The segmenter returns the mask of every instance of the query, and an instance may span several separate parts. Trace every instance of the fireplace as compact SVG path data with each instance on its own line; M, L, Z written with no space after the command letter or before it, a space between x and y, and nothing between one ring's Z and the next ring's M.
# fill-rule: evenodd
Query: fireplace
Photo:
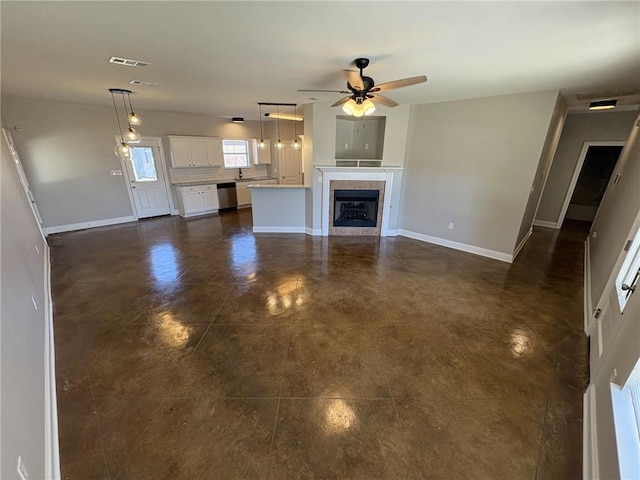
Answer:
M326 214L326 224L329 235L346 235L379 236L384 222L384 217L383 213L386 195L385 190L386 182L379 180L332 180L328 182L327 200L324 206Z
M366 227L375 228L377 225L380 190L340 190L336 189L334 192L334 202L333 227Z

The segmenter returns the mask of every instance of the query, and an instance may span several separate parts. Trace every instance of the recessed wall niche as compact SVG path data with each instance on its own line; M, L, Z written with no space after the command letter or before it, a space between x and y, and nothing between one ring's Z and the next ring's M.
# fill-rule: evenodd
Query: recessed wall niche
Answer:
M339 160L350 159L381 160L383 155L384 140L386 116L373 116L356 118L351 116L337 116L336 121L336 145L335 158Z

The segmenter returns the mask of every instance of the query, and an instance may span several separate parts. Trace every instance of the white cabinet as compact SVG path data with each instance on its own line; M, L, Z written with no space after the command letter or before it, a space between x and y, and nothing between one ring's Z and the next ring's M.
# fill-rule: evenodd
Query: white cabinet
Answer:
M171 160L172 166L176 168L202 167L215 166L223 166L222 144L222 140L218 138L208 137L195 137L169 135L165 137Z
M269 139L265 139L264 141L266 145L264 149L260 149L258 146L259 140L255 139L251 139L251 143L253 155L253 163L257 165L269 165L272 163L271 158L271 143Z
M219 210L219 205L216 184L211 185L189 186L177 187L177 193L179 212L183 217L187 217L204 214L215 213Z
M251 195L250 191L246 186L252 182L247 181L245 182L236 182L236 186L237 206L242 207L251 206Z

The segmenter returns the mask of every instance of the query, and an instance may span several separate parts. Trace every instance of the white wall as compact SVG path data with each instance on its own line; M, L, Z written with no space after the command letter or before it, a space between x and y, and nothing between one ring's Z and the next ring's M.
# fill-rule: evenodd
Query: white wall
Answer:
M488 256L507 259L512 256L534 179L542 155L558 94L557 90L421 105L412 107L405 165L405 180L402 204L401 229L417 234L486 250ZM448 223L454 223L454 230L448 229Z
M632 229L640 211L640 114L636 125L632 127L614 173L623 173L619 184L609 183L589 239L587 279L585 287L593 302L593 308L601 309L601 315L596 319L592 312L586 312L592 325L590 339L590 379L589 392L594 390L595 404L587 413L585 439L595 435L595 448L587 452L589 463L596 456L600 478L616 480L620 477L612 404L610 383L614 382L621 386L625 384L631 370L640 357L640 294L636 293L630 298L622 315L610 283L618 273L622 250L627 240L636 233Z
M596 218L591 228L590 241L591 299L596 306L604 292L608 279L621 251L627 240L627 235L640 208L640 126L632 124L628 137L602 201ZM613 184L617 173L622 175L619 183Z
M623 111L621 112L596 112L571 114L567 116L558 146L544 190L536 216L536 220L556 224L559 220L564 201L581 151L585 142L592 141L625 141L636 115L634 111Z
M2 97L2 115L13 135L46 227L50 227L130 216L132 212L123 176L111 176L109 171L122 169L120 163L114 152L117 125L113 107L75 104L53 101L11 97ZM159 136L165 134L219 136L227 138L259 138L259 123L232 124L229 120L199 115L150 111L139 111L144 123L137 130L145 136Z
M47 266L49 251L34 218L25 194L18 180L17 173L3 138L1 141L1 254L0 293L1 297L0 320L0 373L2 388L0 398L0 479L18 479L16 470L18 454L22 457L31 479L41 479L51 474L51 464L47 465L46 460L55 446L46 438L47 404L47 392L46 388L49 364L44 345L49 339L50 318L48 314L49 294ZM38 307L36 311L33 300Z

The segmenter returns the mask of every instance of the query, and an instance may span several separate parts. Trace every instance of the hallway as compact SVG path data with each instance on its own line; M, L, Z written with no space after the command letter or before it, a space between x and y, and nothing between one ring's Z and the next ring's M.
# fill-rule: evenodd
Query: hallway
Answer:
M296 478L353 479L581 479L582 437L582 395L587 383L587 340L582 331L583 233L575 229L536 229L513 265L405 238L313 237L302 234L252 234L250 209L201 218L161 217L133 223L50 236L62 479L292 479Z

